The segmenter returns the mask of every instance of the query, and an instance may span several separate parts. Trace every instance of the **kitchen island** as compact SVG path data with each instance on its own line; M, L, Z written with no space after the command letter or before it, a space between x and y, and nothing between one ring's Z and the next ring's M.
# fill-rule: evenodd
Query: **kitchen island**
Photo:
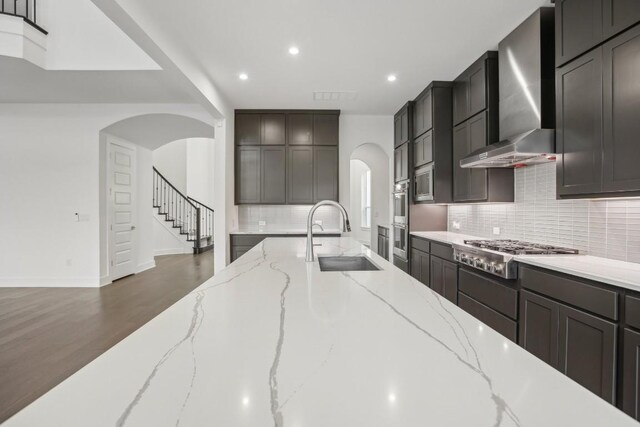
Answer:
M305 263L305 238L268 238L194 291L6 422L6 426L140 426L184 425L247 426L486 426L636 426L636 422L427 288L351 238L315 238L317 255L365 254L382 270L357 272L320 272L318 262Z

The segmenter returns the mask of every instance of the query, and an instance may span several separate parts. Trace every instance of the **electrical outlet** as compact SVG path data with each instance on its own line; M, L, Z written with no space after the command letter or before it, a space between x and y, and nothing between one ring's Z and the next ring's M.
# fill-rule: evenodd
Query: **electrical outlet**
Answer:
M500 231L501 233L500 227L493 227L493 235L500 235Z
M323 225L323 221L321 220L314 220L314 224L320 225L321 226Z
M258 225L261 227L266 226L266 221L260 220L262 221L258 221Z
M460 223L457 221L453 221L452 224L452 228L455 230L460 230Z

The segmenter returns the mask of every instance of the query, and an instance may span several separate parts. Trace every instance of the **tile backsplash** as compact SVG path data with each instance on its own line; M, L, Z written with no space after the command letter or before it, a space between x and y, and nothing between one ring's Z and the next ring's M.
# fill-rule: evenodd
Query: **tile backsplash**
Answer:
M586 252L591 255L633 262L640 262L640 199L598 200L556 200L556 180L555 163L547 163L515 170L515 203L499 204L451 205L448 212L448 230L488 238L520 239L540 243L545 243L575 248ZM501 230L499 235L494 234L494 226ZM460 227L454 230L454 223Z
M240 205L238 208L238 221L240 230L258 230L260 229L278 231L276 230L306 229L306 225L308 214L312 206L310 205ZM327 230L336 230L342 228L342 222L340 212L336 209L330 206L322 206L314 213L314 221L321 220L323 227ZM264 221L265 225L261 226L259 221Z

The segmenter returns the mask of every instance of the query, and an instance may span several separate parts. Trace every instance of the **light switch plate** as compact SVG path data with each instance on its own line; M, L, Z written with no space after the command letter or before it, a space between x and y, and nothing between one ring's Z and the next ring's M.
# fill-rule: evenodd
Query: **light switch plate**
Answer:
M453 221L452 224L452 228L455 230L459 230L460 228L460 223L457 221Z
M493 227L493 235L500 235L500 231L501 233L500 227Z
M266 226L266 221L258 221L258 225L261 226Z

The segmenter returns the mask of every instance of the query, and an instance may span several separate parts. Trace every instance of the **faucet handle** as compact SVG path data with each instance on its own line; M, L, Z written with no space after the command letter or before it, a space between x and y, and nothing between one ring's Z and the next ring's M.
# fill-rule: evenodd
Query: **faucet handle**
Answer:
M345 219L344 224L344 231L347 232L351 232L350 221L347 219Z

